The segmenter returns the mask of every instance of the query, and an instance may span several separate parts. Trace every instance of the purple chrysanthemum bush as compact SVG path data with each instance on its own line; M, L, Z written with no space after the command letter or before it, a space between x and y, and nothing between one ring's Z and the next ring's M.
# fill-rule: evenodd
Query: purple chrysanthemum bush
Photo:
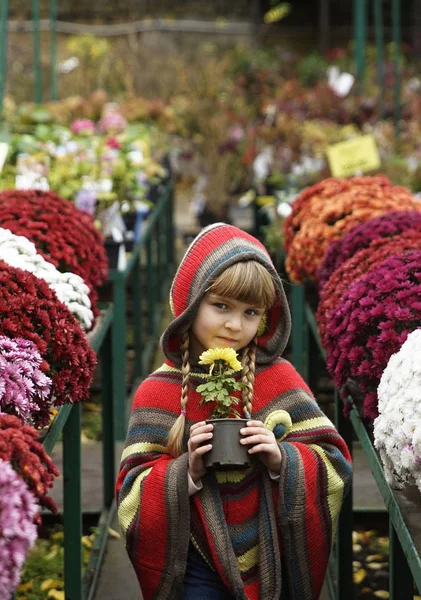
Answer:
M337 387L342 390L343 397L347 396L347 385L350 381L355 384L364 395L364 416L371 420L378 416L377 401L377 387L383 372L391 355L398 351L410 333L419 327L421 320L421 251L416 250L388 258L352 284L343 296L339 305L332 313L328 323L325 341L328 368Z
M43 360L35 345L32 341L21 338L10 338L0 335L0 412L4 412L18 416L26 423L31 422L31 416L43 408L48 410L52 381L40 369Z
M25 483L14 470L9 463L0 459L0 600L10 600L12 594L20 579L20 572L28 551L33 545L37 537L37 529L35 523L35 519L39 509L34 497Z
M318 283L321 290L332 275L342 264L361 250L369 247L371 242L377 239L384 238L391 238L409 230L421 230L421 211L405 211L395 210L369 220L358 225L353 228L341 238L330 243L326 254L320 269Z

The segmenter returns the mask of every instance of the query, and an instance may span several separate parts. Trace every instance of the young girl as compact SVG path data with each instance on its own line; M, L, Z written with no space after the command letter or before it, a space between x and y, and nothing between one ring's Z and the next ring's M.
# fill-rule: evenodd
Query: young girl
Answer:
M307 386L292 366L281 357L290 333L290 314L281 281L264 247L258 240L233 226L218 223L204 229L191 244L174 278L170 298L174 318L160 339L167 361L142 383L135 395L117 486L119 522L126 541L126 547L138 577L144 600L247 600L317 600L322 587L338 514L351 477L350 455L344 442L331 423L321 411ZM202 396L195 390L205 379L208 371L197 363L204 349L231 346L242 358L242 410L248 421L240 433L253 458L250 468L232 471L206 471L202 457L212 448L212 425L204 423L211 411L208 404L198 405Z

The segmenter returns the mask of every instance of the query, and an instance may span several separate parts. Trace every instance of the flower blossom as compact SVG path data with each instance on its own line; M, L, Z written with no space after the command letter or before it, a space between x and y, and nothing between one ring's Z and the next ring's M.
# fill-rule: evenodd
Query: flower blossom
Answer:
M287 246L286 271L293 282L300 283L307 280L316 281L330 242L340 239L356 225L392 210L416 210L419 204L409 190L396 186L392 186L386 178L377 175L377 177L357 178L357 183L352 181L341 191L330 192L327 179L321 193L311 195L304 204L299 197L293 207L293 213L285 220L285 235L288 235L290 240ZM336 181L332 190L337 189Z
M22 338L11 339L0 335L0 411L15 414L26 423L30 422L32 414L40 411L42 407L48 407L50 398L52 381L40 369L42 358L33 342Z
M374 445L378 449L384 468L386 477L389 483L398 488L402 488L408 484L416 484L421 492L421 404L419 400L421 385L421 328L410 333L398 352L391 356L381 377L378 389L378 407L379 415L374 421Z
M206 365L214 365L216 361L222 361L226 363L233 371L239 371L243 368L240 362L237 358L237 352L232 348L228 347L226 348L213 348L206 351L201 354L199 358L199 364Z
M10 266L0 259L0 330L0 335L12 338L20 337L33 341L43 359L40 369L53 379L52 394L55 406L59 406L65 402L76 402L87 399L96 361L96 354L89 346L86 335L75 318L65 305L58 300L56 295L48 286L46 282L30 273ZM49 423L48 407L44 405L33 416L35 426L42 426Z
M37 537L37 529L35 523L35 518L38 512L38 508L34 498L23 481L8 462L0 459L0 600L10 600L14 591L20 580L20 573L28 551L34 544Z
M78 275L69 272L61 273L54 265L47 261L38 253L34 244L25 237L16 235L7 229L0 228L0 259L12 266L32 273L36 276L46 281L51 289L54 290L59 300L65 304L78 320L84 329L88 330L92 327L93 317L89 295L89 288Z
M383 238L391 238L404 232L410 230L421 230L421 212L417 210L403 211L405 210L393 210L356 226L346 233L344 237L330 243L319 273L319 290L327 283L333 272L337 269L347 260L352 257L360 250L369 247L373 240Z
M379 263L375 267L352 284L342 296L340 304L334 309L327 324L325 343L328 368L338 388L342 388L342 396L346 398L347 392L348 380L352 380L364 395L364 416L370 420L378 416L377 401L377 387L391 355L399 350L411 332L418 328L421 321L421 250L411 250L400 255L392 256Z

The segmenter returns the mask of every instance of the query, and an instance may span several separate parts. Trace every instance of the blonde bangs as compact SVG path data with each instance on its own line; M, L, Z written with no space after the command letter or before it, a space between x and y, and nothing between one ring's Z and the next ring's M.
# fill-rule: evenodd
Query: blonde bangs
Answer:
M225 270L215 281L208 290L215 294L229 298L238 300L247 304L268 309L274 304L276 296L275 286L272 277L265 267L256 261L245 261L236 263Z

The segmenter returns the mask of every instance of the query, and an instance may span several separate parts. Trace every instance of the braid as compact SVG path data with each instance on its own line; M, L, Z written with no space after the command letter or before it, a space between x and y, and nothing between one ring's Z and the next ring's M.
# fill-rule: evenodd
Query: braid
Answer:
M168 449L171 454L176 457L180 456L183 452L183 437L185 428L186 416L186 407L188 399L188 387L190 375L189 350L189 335L187 331L183 335L181 343L181 350L182 364L181 368L182 372L181 408L181 413L173 425L169 433L168 440Z
M254 388L255 372L256 346L255 339L244 349L242 360L243 370L242 381L245 386L242 392L243 411L245 416L248 417L252 414L252 404Z

